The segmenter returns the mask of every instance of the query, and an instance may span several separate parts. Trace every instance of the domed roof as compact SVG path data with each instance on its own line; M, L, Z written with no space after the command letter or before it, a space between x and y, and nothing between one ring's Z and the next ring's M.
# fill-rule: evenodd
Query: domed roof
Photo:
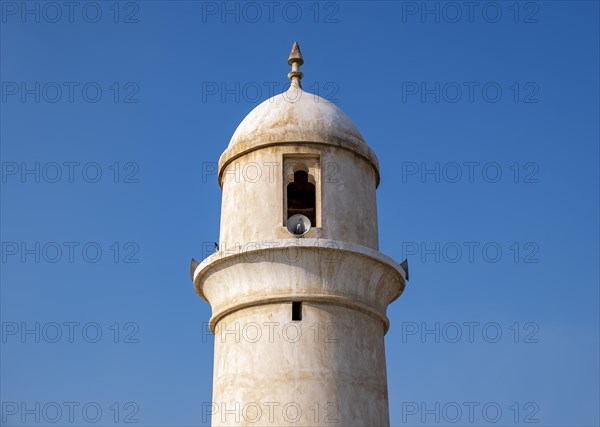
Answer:
M230 140L229 147L239 144L243 145L249 143L268 141L273 142L308 142L335 143L341 141L345 141L353 144L366 145L361 134L348 115L331 102L319 96L303 91L300 87L291 86L287 91L264 101L250 112L239 125Z
M362 135L348 115L331 102L319 96L303 91L299 81L304 75L298 70L303 61L298 45L295 43L288 62L292 66L292 70L288 75L293 82L287 91L266 100L252 110L238 126L219 162L219 176L230 161L250 151L267 146L295 143L308 143L332 145L350 150L367 159L374 167L379 182L378 161L376 155L367 145Z

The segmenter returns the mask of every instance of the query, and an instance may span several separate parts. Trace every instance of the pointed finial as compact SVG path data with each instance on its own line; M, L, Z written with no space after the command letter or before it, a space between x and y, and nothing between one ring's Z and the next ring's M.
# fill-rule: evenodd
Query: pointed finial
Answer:
M292 86L296 86L301 87L300 81L303 77L303 73L300 71L300 67L304 62L298 43L294 42L293 46L288 59L288 64L292 66L292 71L288 74L288 78L290 78Z
M299 65L302 65L304 63L300 48L297 42L294 42L290 55L288 59L288 64L291 65L295 62L299 62Z

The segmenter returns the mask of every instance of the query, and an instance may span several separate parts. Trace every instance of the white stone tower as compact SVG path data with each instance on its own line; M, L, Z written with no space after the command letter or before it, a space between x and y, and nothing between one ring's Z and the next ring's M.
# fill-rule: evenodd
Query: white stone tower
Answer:
M203 403L203 411L212 415L213 426L388 426L389 422L384 336L389 326L385 309L403 292L408 269L379 252L376 201L376 189L379 183L378 159L348 116L327 100L302 90L300 66L304 63L296 42L289 57L291 86L287 91L261 103L239 125L220 160L218 178L223 191L219 249L199 264L192 259L192 275L196 290L212 307L210 327L215 334L213 401ZM312 222L309 231L286 228L289 216L304 214Z

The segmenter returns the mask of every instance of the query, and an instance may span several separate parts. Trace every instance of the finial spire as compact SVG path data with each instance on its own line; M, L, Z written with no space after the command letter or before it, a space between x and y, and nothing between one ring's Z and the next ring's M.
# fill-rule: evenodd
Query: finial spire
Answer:
M292 86L297 86L301 88L301 84L300 81L303 77L303 73L300 71L300 67L304 62L298 43L294 42L293 46L288 59L288 64L292 66L292 71L288 74L288 78L290 78Z

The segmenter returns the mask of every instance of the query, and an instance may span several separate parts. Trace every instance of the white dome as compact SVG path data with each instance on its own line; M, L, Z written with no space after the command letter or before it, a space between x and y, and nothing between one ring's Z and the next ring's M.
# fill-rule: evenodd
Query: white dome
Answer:
M351 144L366 145L361 134L352 121L344 112L331 102L321 97L304 91L293 85L289 90L265 101L252 110L244 119L237 128L230 141L229 147L239 144L244 145L256 142L264 143L309 142L339 144L343 141Z
M331 102L321 97L304 91L297 85L293 84L287 91L264 101L250 112L239 125L233 135L227 148L220 158L219 167L220 172L232 160L248 152L264 147L276 145L309 143L331 145L350 150L367 159L374 166L379 182L379 167L377 158L374 152L368 147L361 134L348 115Z

